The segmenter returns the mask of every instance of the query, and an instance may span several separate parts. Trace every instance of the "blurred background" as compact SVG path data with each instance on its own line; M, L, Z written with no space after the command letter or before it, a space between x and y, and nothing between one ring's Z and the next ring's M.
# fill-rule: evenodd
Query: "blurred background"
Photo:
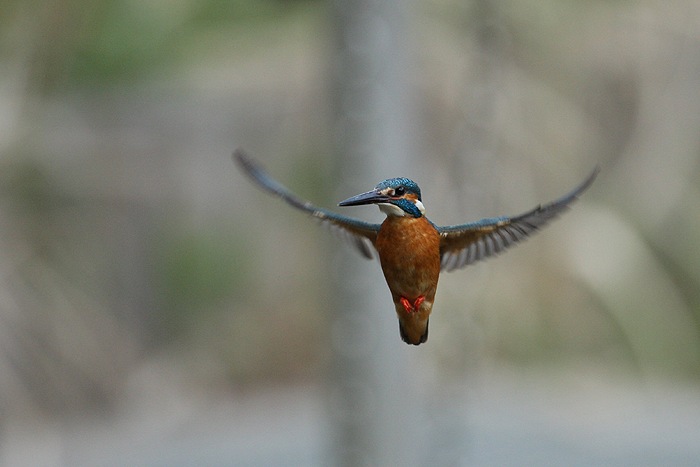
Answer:
M692 1L415 0L408 2L289 0L191 0L159 1L3 0L0 9L0 465L380 465L382 456L352 457L351 443L387 447L380 421L361 418L386 410L410 415L410 421L393 430L396 450L411 451L410 465L698 465L700 453L700 4ZM256 189L231 162L231 151L241 145L292 190L326 208L391 176L407 176L420 183L428 216L439 226L522 212L564 194L600 164L599 179L566 216L504 256L441 277L427 344L415 348L401 343L392 304L377 262L367 262L306 217ZM352 367L366 388L391 386L354 418L344 378ZM339 330L348 292L337 286L343 280L358 297L374 286L361 323ZM342 213L379 223L383 216L375 208L352 208ZM394 370L392 384L380 382L382 370L361 371L371 361ZM363 102L347 97L379 81ZM386 76L367 68L397 60ZM343 433L361 436L365 425L371 440L348 439Z

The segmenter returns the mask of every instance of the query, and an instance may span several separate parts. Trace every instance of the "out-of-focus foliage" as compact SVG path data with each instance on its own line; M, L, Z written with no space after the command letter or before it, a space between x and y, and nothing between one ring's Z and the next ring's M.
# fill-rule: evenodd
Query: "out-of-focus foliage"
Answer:
M188 0L139 2L133 1L98 0L94 2L69 0L53 2L5 2L2 21L6 26L8 48L18 47L28 53L31 77L38 88L87 88L103 85L112 86L123 82L135 84L148 77L170 71L177 72L178 65L193 58L189 55L193 44L214 39L214 46L218 46L217 35L226 34L238 27L251 28L285 20L285 16L293 15L303 1L243 0L232 1L208 0L197 2Z

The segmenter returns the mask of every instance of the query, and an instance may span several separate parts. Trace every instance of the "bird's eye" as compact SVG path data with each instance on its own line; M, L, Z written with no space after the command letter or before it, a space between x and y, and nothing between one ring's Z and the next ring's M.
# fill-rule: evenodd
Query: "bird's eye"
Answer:
M398 186L394 191L394 195L397 196L402 196L405 192L405 188L402 186Z

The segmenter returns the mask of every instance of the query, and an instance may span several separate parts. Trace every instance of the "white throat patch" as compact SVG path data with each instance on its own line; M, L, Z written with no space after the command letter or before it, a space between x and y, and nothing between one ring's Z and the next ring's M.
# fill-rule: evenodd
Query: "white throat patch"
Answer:
M389 203L379 203L378 206L381 212L385 213L388 216L402 217L407 214L399 207Z

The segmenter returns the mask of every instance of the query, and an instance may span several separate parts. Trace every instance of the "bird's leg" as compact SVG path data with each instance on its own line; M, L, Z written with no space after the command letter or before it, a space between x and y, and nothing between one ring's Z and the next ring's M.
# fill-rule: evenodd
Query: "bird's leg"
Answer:
M419 311L418 310L425 299L425 296L422 295L415 299L413 306L415 311Z
M400 297L400 301L406 312L410 314L411 313L418 310L425 299L425 296L421 295L422 296L417 297L413 303L412 303L406 298L402 296Z

